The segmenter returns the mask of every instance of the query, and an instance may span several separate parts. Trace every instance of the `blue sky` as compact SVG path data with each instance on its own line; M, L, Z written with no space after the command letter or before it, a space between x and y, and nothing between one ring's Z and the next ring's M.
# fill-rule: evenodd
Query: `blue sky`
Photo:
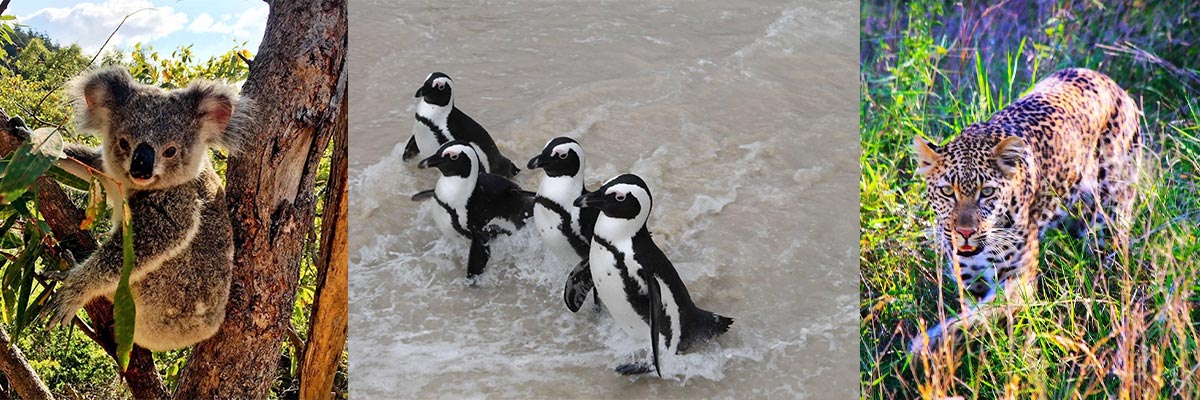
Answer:
M142 8L154 8L134 14L108 44L108 48L118 47L128 49L138 42L151 45L161 53L168 53L181 45L192 44L195 55L200 59L223 53L245 42L248 49L256 53L265 28L268 6L262 0L234 0L212 1L193 0L171 1L149 0L104 0L82 1L52 0L14 0L5 13L15 15L19 23L46 34L59 43L78 43L87 54L94 54L125 15Z

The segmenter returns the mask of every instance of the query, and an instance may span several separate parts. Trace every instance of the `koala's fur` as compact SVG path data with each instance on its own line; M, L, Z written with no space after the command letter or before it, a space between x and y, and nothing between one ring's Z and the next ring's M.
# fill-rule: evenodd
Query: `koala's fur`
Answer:
M238 150L245 132L246 111L232 87L214 82L194 82L185 89L167 90L134 82L126 70L111 67L76 78L69 89L79 127L99 135L102 145L99 149L70 144L65 153L107 173L121 184L131 212L135 263L130 282L137 313L134 343L155 352L188 347L213 335L223 321L229 293L234 249L224 190L209 157L209 147ZM51 324L68 324L79 309L96 296L114 297L123 264L121 210L110 196L114 217L112 234L92 256L69 272L47 308Z

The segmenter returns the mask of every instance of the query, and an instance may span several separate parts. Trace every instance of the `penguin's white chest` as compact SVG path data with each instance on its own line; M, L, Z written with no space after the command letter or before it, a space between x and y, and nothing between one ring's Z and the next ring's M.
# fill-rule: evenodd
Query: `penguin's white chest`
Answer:
M560 259L573 266L579 263L582 258L571 245L566 234L573 235L582 239L579 219L580 209L572 204L581 191L582 183L574 182L573 177L565 176L551 177L547 176L543 178L538 190L538 195L557 204L567 213L566 218L570 218L564 226L571 231L566 233L562 229L564 216L546 207L539 202L534 207L534 220L544 244Z
M612 245L622 254L626 271L622 272L617 265L617 260L612 252L603 246L593 241L590 252L589 261L593 280L596 289L604 305L609 311L615 322L628 333L639 338L649 338L649 326L635 310L629 300L622 273L631 278L637 287L632 290L644 297L647 293L645 283L638 274L641 269L640 265L633 260L632 240L612 241Z
M433 127L427 125L419 119L414 122L413 133L419 152L419 157L422 159L432 156L443 143L451 141L455 139L449 130L447 124L449 112L449 107L440 107L429 104L422 101L418 104L417 115L427 120L432 123ZM439 142L437 138L437 133L433 132L435 128L439 130L441 134L445 136L446 142Z
M434 222L445 235L462 237L463 236L455 227L456 222L460 228L465 230L469 229L466 205L473 190L474 184L461 177L450 177L442 176L435 187L435 197L439 202L449 206L450 210L440 204L433 214Z
M555 256L572 266L579 263L582 259L570 244L565 233L559 229L562 219L561 215L548 209L540 204L535 204L534 213L535 224L539 232L545 246L548 247ZM568 229L570 225L568 222Z

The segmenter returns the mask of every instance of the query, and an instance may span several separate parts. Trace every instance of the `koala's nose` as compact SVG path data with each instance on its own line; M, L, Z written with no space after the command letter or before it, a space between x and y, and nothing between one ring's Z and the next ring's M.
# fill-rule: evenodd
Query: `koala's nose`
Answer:
M133 152L130 170L130 174L133 178L142 179L149 179L153 174L155 155L154 148L148 144L142 143L137 146Z
M973 235L976 231L977 230L966 228L957 228L956 231L965 239L969 239L971 235Z

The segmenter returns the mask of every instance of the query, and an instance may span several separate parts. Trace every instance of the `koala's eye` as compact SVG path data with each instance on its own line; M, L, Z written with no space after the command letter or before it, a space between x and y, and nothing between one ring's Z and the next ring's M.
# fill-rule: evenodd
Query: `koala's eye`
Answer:
M173 146L166 149L163 154L164 157L169 158L176 156L177 152L177 148Z
M118 142L120 148L125 151L129 151L130 150L130 146L129 142L125 139L121 138Z
M452 154L448 157L452 160L457 160L459 156L459 154L455 153L453 154Z
M952 187L948 185L946 186L942 186L938 187L939 192L944 196L949 197L953 197L954 195L954 191Z
M626 195L623 193L618 193L615 195L615 199L618 201L623 201L626 199Z
M564 153L560 153L559 156L560 159L565 159L568 157L568 153L566 152L562 152Z
M985 187L983 188L982 188L980 193L982 197L988 197L992 196L995 192L995 188L991 187Z

